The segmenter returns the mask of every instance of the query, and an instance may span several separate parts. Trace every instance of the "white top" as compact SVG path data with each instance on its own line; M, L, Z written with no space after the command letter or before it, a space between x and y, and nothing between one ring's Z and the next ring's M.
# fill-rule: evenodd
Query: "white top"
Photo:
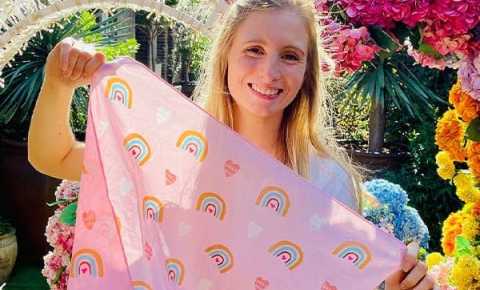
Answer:
M328 158L324 158L313 152L310 156L310 181L316 186L324 192L329 194L339 201L356 211L357 209L357 202L355 201L353 179L343 167L335 160Z

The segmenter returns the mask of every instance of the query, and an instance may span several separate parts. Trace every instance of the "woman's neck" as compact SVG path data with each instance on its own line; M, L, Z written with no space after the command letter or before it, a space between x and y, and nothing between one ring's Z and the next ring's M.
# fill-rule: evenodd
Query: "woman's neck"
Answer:
M234 114L234 130L255 145L273 157L283 161L283 149L281 145L279 133L282 119L282 115L281 113L274 116L264 117L259 117L237 108L234 108L233 116Z

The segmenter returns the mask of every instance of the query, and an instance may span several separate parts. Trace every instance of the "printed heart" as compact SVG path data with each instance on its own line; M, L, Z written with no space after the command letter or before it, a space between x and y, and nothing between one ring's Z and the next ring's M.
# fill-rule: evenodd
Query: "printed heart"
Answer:
M328 223L327 220L319 216L318 214L314 214L314 215L310 217L310 223L312 230L316 230L317 231L321 229L322 227Z
M149 243L147 241L145 244L144 250L146 258L149 260L152 258L153 254L153 250Z
M331 284L327 281L325 281L322 286L321 289L322 290L337 290L337 288L333 285Z
M263 230L263 228L254 222L250 222L248 226L248 238L251 239L258 237L258 236Z
M157 110L156 115L156 120L158 124L161 124L165 122L169 119L170 119L171 112L167 109L163 107L159 107Z
M203 278L199 281L199 283L196 290L210 290L213 285L213 284L210 280Z
M257 290L261 290L266 289L269 285L269 281L260 277L258 277L255 282L255 289Z
M240 167L240 166L233 161L231 160L227 160L224 165L224 169L225 175L226 177L230 177L237 173L239 171Z
M88 230L91 230L93 227L96 221L96 217L94 211L90 210L89 211L83 212L82 215L82 219L85 226Z
M81 270L81 271L84 275L88 270L88 268L86 267L82 267Z
M166 185L170 185L174 183L176 180L176 175L175 175L167 169L166 171L165 169L165 181Z
M190 233L192 227L189 225L183 222L180 222L178 230L180 238L181 237L183 237Z

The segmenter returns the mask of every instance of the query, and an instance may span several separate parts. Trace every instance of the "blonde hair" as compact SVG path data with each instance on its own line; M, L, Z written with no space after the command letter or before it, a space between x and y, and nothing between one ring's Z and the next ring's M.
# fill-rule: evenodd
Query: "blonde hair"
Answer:
M328 74L321 71L321 63L328 62L332 68L332 62L321 45L319 45L317 21L313 12L313 1L309 0L237 0L226 16L211 49L203 75L193 94L195 100L200 100L206 110L220 121L233 128L233 100L229 92L227 81L227 58L236 32L240 24L253 12L267 11L274 9L290 9L297 12L305 21L309 40L307 56L307 66L302 86L293 102L285 109L280 129L280 139L284 148L284 163L303 177L309 178L310 151L312 146L320 156L330 158L338 162L353 178L353 183L358 209L360 209L361 201L360 186L361 176L345 154L336 143L332 128L327 125L331 123L327 93L325 85Z

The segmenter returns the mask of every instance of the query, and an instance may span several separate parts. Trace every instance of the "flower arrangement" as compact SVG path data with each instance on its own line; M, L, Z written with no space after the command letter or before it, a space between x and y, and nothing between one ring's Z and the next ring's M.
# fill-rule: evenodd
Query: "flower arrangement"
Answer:
M398 185L382 179L375 179L364 183L367 192L373 196L378 203L367 203L364 207L363 214L366 219L377 225L385 231L392 234L397 238L407 244L411 242L417 242L422 248L428 248L429 232L427 227L416 210L406 204L409 200L406 192Z
M63 290L67 288L68 276L74 237L76 203L80 187L78 182L74 182L63 180L57 188L55 193L56 201L50 206L58 206L53 216L49 218L45 234L48 242L53 249L44 258L44 267L41 274L46 278L47 282L52 290Z
M480 135L479 128L480 102L463 89L461 80L450 89L449 101L453 108L445 113L437 124L435 140L440 150L436 157L436 162L438 167L437 172L442 179L449 180L455 185L457 197L465 203L462 209L449 215L443 224L441 241L443 253L432 253L427 256L427 264L429 271L437 282L441 289L447 290L452 289L464 290L475 289L480 289L480 191L478 179L480 178Z

